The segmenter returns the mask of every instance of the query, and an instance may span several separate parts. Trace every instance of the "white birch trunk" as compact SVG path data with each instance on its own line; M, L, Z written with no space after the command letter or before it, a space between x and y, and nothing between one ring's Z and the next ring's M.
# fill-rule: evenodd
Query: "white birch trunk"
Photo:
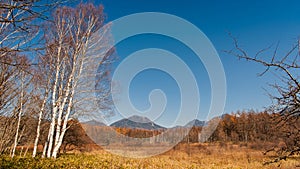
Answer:
M70 89L74 71L72 71L72 73L70 75L69 80L68 78L67 88L65 92L65 94L62 102L58 113L57 124L55 140L55 142L54 146L56 146L58 143L61 132L62 115L63 115L64 108L66 104L66 102L70 94Z
M69 118L69 114L70 116L72 106L73 98L73 92L70 97L68 108L67 107L67 112L65 116L63 125L62 130L62 131L59 138L58 143L54 148L52 156L54 158L56 158L59 150L62 144L65 133L67 130L67 125Z
M48 94L46 93L44 97L43 102L41 106L40 113L39 111L39 116L37 128L37 133L34 144L34 148L33 152L32 157L35 157L37 153L38 141L39 141L40 133L40 127L42 119L43 111L44 113L44 108L46 103L47 97Z
M57 121L56 132L54 145L56 145L58 141L58 138L60 134L61 122L61 118L63 113L63 109L65 105L65 101L63 101L60 105L59 109L58 112L59 110ZM61 97L63 96L64 92L63 93L64 88L64 84L62 83L61 82L60 86L58 93L59 97L58 102L61 102ZM65 64L62 65L62 70L60 76L60 82L64 81L65 69Z
M47 157L50 157L51 156L51 152L53 144L54 131L56 119L57 113L57 104L55 98L55 94L53 94L52 97L52 101L54 101L53 106L52 115L52 119L49 130L49 137L47 151ZM53 93L56 93L56 85L54 85Z
M18 143L19 131L21 119L23 108L23 95L24 95L23 91L24 93L23 89L24 91L23 86L23 76L22 74L21 81L21 87L20 102L20 107L18 115L18 119L16 133L14 142L12 152L11 157L14 157L15 155L15 153L16 147Z
M15 155L16 145L17 147L18 141L19 132L21 117L22 113L22 109L20 106L20 109L18 117L17 128L15 137L13 146L11 158L12 157L16 156ZM19 105L22 106L22 103Z
M48 141L50 137L50 133L48 131L48 136L43 148L42 158L46 157L46 154L48 146Z
M58 104L56 101L56 97L58 81L60 66L60 56L62 48L62 39L60 39L60 43L58 49L57 59L56 66L55 78L52 91L52 120L50 125L48 138L47 143L48 141L47 150L47 157L51 157L51 153L53 144L54 131L56 119L57 114Z

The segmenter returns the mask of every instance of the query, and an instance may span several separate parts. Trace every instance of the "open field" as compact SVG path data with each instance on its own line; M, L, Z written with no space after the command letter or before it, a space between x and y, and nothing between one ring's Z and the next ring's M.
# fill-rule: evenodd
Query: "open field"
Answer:
M270 168L268 169L277 168L284 168L288 169L295 168L300 168L300 156L295 156L286 160L283 160L279 162L267 165L263 165L263 162L268 161L274 158L271 154L268 156L264 156L261 151L239 146L231 144L226 146L212 145L204 145L194 144L189 147L185 145L177 147L177 148L161 155L149 158L141 159L137 159L127 158L111 154L103 150L86 153L73 152L60 156L57 160L51 159L32 158L28 157L22 158L17 156L13 160L9 157L5 156L0 157L0 168L43 168L47 169L54 168L92 168L99 169L97 168L117 169L122 168L126 169L137 168L150 168L154 169L167 168L183 169L188 168L213 168L217 169L222 168Z

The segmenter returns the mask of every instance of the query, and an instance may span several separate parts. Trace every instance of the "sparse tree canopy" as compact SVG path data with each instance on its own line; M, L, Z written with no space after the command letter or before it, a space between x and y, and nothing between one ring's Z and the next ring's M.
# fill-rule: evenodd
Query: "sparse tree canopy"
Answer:
M265 52L271 50L272 46L261 50L257 52L254 56L250 56L245 50L241 48L236 38L231 37L233 38L235 48L227 52L236 56L240 59L244 59L248 61L252 61L261 64L265 67L265 71L259 74L259 76L263 76L266 72L271 71L275 72L277 79L278 77L279 82L270 86L274 87L277 91L277 94L270 94L271 98L276 102L272 106L272 111L282 114L286 115L286 118L299 116L300 114L300 61L300 41L299 39L284 56L278 56L279 43L275 46L273 54L270 56L263 56Z
M284 55L278 55L279 46L279 42L275 47L270 46L257 52L254 56L250 56L239 44L237 39L231 36L233 40L234 44L234 48L227 52L232 55L244 60L251 61L263 65L266 69L258 76L262 76L266 73L271 71L275 74L278 81L274 84L270 85L278 92L276 93L269 94L271 98L274 102L268 109L269 112L277 114L276 118L277 128L282 129L285 131L286 142L289 146L285 149L288 155L292 155L296 152L300 152L300 144L299 140L300 136L300 128L299 124L300 112L300 49L300 40L297 40L288 52ZM270 50L274 50L271 55L265 54L270 51Z

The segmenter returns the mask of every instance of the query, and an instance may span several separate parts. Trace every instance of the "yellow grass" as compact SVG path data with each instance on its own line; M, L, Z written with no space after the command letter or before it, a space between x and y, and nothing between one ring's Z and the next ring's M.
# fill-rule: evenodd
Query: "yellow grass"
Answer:
M265 161L271 160L273 157L263 155L261 151L250 149L246 147L241 147L237 145L220 146L216 144L203 145L195 144L189 146L185 145L181 145L172 150L161 155L148 158L133 159L120 156L109 153L103 150L86 153L72 152L71 154L63 155L57 159L46 159L18 158L18 157L11 160L9 157L0 159L0 168L44 168L48 169L53 168L92 168L99 169L97 168L118 169L133 169L137 168L144 169L164 169L162 168L171 169L184 169L188 168L193 169L224 169L254 169L265 168L269 169L276 168L285 168L287 169L300 168L300 157L296 156L292 158L268 165L263 165L264 160Z
M215 144L202 144L200 148L198 144L193 144L189 146L186 145L170 151L161 155L148 158L140 159L136 159L128 158L110 154L104 151L100 151L91 153L86 153L86 155L92 155L96 156L100 158L104 158L112 162L112 164L119 164L126 168L172 168L177 169L186 168L205 169L203 168L228 169L235 169L241 168L245 169L250 168L248 169L270 168L270 169L279 167L289 169L299 167L300 169L300 157L296 157L290 158L286 161L282 161L268 165L263 165L264 162L271 160L275 157L271 156L266 156L262 154L262 151L255 150L244 147L240 147L237 145L230 145L225 147L221 147Z

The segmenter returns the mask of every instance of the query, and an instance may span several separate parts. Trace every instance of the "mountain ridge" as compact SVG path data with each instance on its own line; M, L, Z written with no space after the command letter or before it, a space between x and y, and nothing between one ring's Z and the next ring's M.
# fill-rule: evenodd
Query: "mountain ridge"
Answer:
M166 128L159 125L158 125L150 120L146 117L134 115L135 116L128 117L130 118L125 118L117 121L111 124L110 126L115 127L125 128L138 129L155 130L166 129Z

